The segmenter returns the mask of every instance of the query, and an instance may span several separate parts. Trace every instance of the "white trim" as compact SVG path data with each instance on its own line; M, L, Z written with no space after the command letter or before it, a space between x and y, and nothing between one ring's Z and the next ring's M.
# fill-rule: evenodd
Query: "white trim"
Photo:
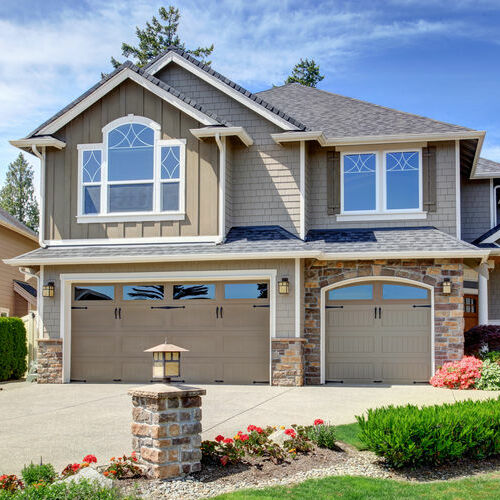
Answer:
M84 246L93 245L98 246L121 245L140 245L153 244L176 243L217 243L217 235L213 236L194 236L162 237L127 238L118 238L74 239L50 240L46 241L47 246ZM195 246L192 250L196 250Z
M46 147L54 147L60 150L66 146L65 142L60 140L53 137L33 137L33 138L14 140L10 140L9 142L13 147L23 148L35 146Z
M456 235L457 239L461 239L461 181L460 158L460 141L455 139L455 165L456 169L455 182L455 189L456 211Z
M483 145L486 132L484 131L478 131L478 137L467 137L469 138L478 138L478 143L476 149L474 158L471 170L470 176L469 176L471 179L475 177L475 174L481 150ZM466 139L466 137L463 137L463 139Z
M386 214L380 213L352 214L340 214L336 215L336 221L364 221L368 222L372 221L413 220L419 220L427 218L427 212L415 211L417 212L391 213Z
M227 144L226 137L216 133L215 138L219 151L219 163L220 167L219 172L219 211L218 224L219 226L218 231L219 235L216 243L220 243L224 240L225 234L226 187L226 171L227 149Z
M295 325L295 338L301 338L302 309L301 305L302 303L301 299L303 291L302 290L301 267L301 259L296 257L295 262Z
M102 215L85 215L77 216L76 219L78 223L86 224L91 223L135 222L158 221L180 221L185 220L186 214L182 213L169 214L169 213L152 214L148 212L127 213L129 212L121 214L117 213Z
M271 345L272 339L276 338L276 285L277 269L253 269L251 270L194 271L150 272L108 273L76 273L60 275L61 290L60 301L60 337L63 341L63 358L62 362L63 378L63 383L70 383L71 371L71 289L74 283L82 282L86 283L156 281L189 281L193 279L201 281L215 280L220 281L230 280L234 281L253 280L268 280L270 288L270 337L269 352L270 384L272 384L272 350Z
M419 286L417 287L425 288L431 291L431 368L432 375L435 371L435 339L434 316L435 301L434 294L434 286L425 283L404 278L381 276L364 276L344 280L321 288L320 294L320 383L325 385L326 365L326 350L325 346L326 340L326 292L332 289L341 287L360 282L375 281L399 282Z
M478 275L478 321L479 325L483 325L488 324L489 309L488 298L488 291L489 269L487 262L481 262L477 269Z
M298 128L280 116L268 110L263 106L231 87L216 77L203 70L183 57L174 52L168 52L154 63L147 67L147 72L154 75L172 61L188 71L194 74L214 87L233 98L235 100L285 130L298 130Z
M130 79L164 100L201 123L205 125L218 125L217 121L189 105L169 92L154 84L129 68L124 68L118 73L77 104L37 132L38 135L51 134L57 131L124 81Z
M224 137L235 136L239 138L245 146L249 147L253 145L254 141L253 140L243 127L232 126L234 127L210 127L194 129L190 129L190 131L196 138L201 140L205 138L220 136L220 137Z
M480 242L481 243L495 243L499 238L500 240L500 229L499 229L491 235Z
M322 146L326 146L326 139L322 131L298 131L296 132L287 132L275 133L271 134L272 139L278 144L301 141L312 141L316 140Z
M299 183L299 187L300 221L299 235L302 240L305 240L306 234L306 168L306 158L305 141L300 141L300 164Z
M491 228L496 226L497 225L496 220L495 198L496 198L494 190L493 178L490 178L489 187L490 185L490 194L489 198L490 210L490 226Z

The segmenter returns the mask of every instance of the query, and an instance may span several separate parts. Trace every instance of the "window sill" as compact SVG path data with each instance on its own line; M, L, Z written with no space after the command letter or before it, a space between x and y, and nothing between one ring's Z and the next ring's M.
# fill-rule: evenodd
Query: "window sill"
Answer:
M144 213L140 214L134 213L136 214L119 214L113 215L109 214L103 215L83 215L77 216L77 223L95 223L118 222L137 222L160 221L180 221L185 219L185 213L170 213L158 214Z
M336 221L378 221L401 220L408 220L427 219L427 212L405 212L403 213L378 213L356 214L340 214L336 216Z

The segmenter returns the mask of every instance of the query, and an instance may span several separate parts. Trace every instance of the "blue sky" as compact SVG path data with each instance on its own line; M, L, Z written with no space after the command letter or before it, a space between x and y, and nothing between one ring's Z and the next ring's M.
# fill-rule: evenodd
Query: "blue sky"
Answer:
M214 68L253 91L263 90L274 84L281 84L300 57L315 58L325 76L319 88L429 117L487 131L482 155L500 162L500 104L499 93L500 71L500 1L462 0L447 1L415 0L355 1L183 0L176 3L183 13L179 32L189 47L214 43L215 50L211 59ZM169 1L146 0L3 0L0 4L0 128L0 182L4 177L6 166L17 156L17 150L8 144L8 140L22 137L97 81L101 72L110 70L109 56L119 57L121 41L135 42L135 26L140 26ZM38 161L29 155L29 161L36 165Z

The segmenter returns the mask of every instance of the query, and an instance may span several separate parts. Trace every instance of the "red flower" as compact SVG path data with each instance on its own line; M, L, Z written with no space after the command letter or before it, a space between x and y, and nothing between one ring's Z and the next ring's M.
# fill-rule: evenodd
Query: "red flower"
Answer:
M324 421L321 419L317 419L315 420L314 421L314 426L320 425L324 424Z
M219 443L223 441L224 440L224 436L220 435L219 435L215 437L215 441L219 442Z
M228 463L229 459L229 457L227 456L222 456L220 459L220 461L222 465L223 466L224 466Z
M260 434L264 431L262 429L261 427L257 427L256 430L257 433Z
M71 465L71 469L75 472L77 472L79 470L80 466L80 464L76 463L75 463Z
M250 432L257 430L257 427L254 425L250 425L247 427L247 431Z
M89 463L97 463L97 460L95 456L90 454L83 458L83 462Z
M240 437L241 441L243 442L248 440L249 438L250 437L246 434L241 434Z
M229 438L225 438L223 441L224 443L229 444L233 443L233 439Z
M295 429L290 428L285 430L285 434L291 436L293 438L295 438L296 434L294 430Z

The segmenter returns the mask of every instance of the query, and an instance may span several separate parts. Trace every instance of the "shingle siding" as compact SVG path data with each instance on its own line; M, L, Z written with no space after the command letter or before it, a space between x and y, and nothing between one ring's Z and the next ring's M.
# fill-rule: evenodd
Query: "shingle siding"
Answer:
M493 268L490 272L488 283L488 288L489 308L488 315L490 320L500 320L500 266Z
M472 241L486 232L491 228L490 211L490 181L489 180L463 180L461 184L461 206L462 228L462 238L467 241Z

